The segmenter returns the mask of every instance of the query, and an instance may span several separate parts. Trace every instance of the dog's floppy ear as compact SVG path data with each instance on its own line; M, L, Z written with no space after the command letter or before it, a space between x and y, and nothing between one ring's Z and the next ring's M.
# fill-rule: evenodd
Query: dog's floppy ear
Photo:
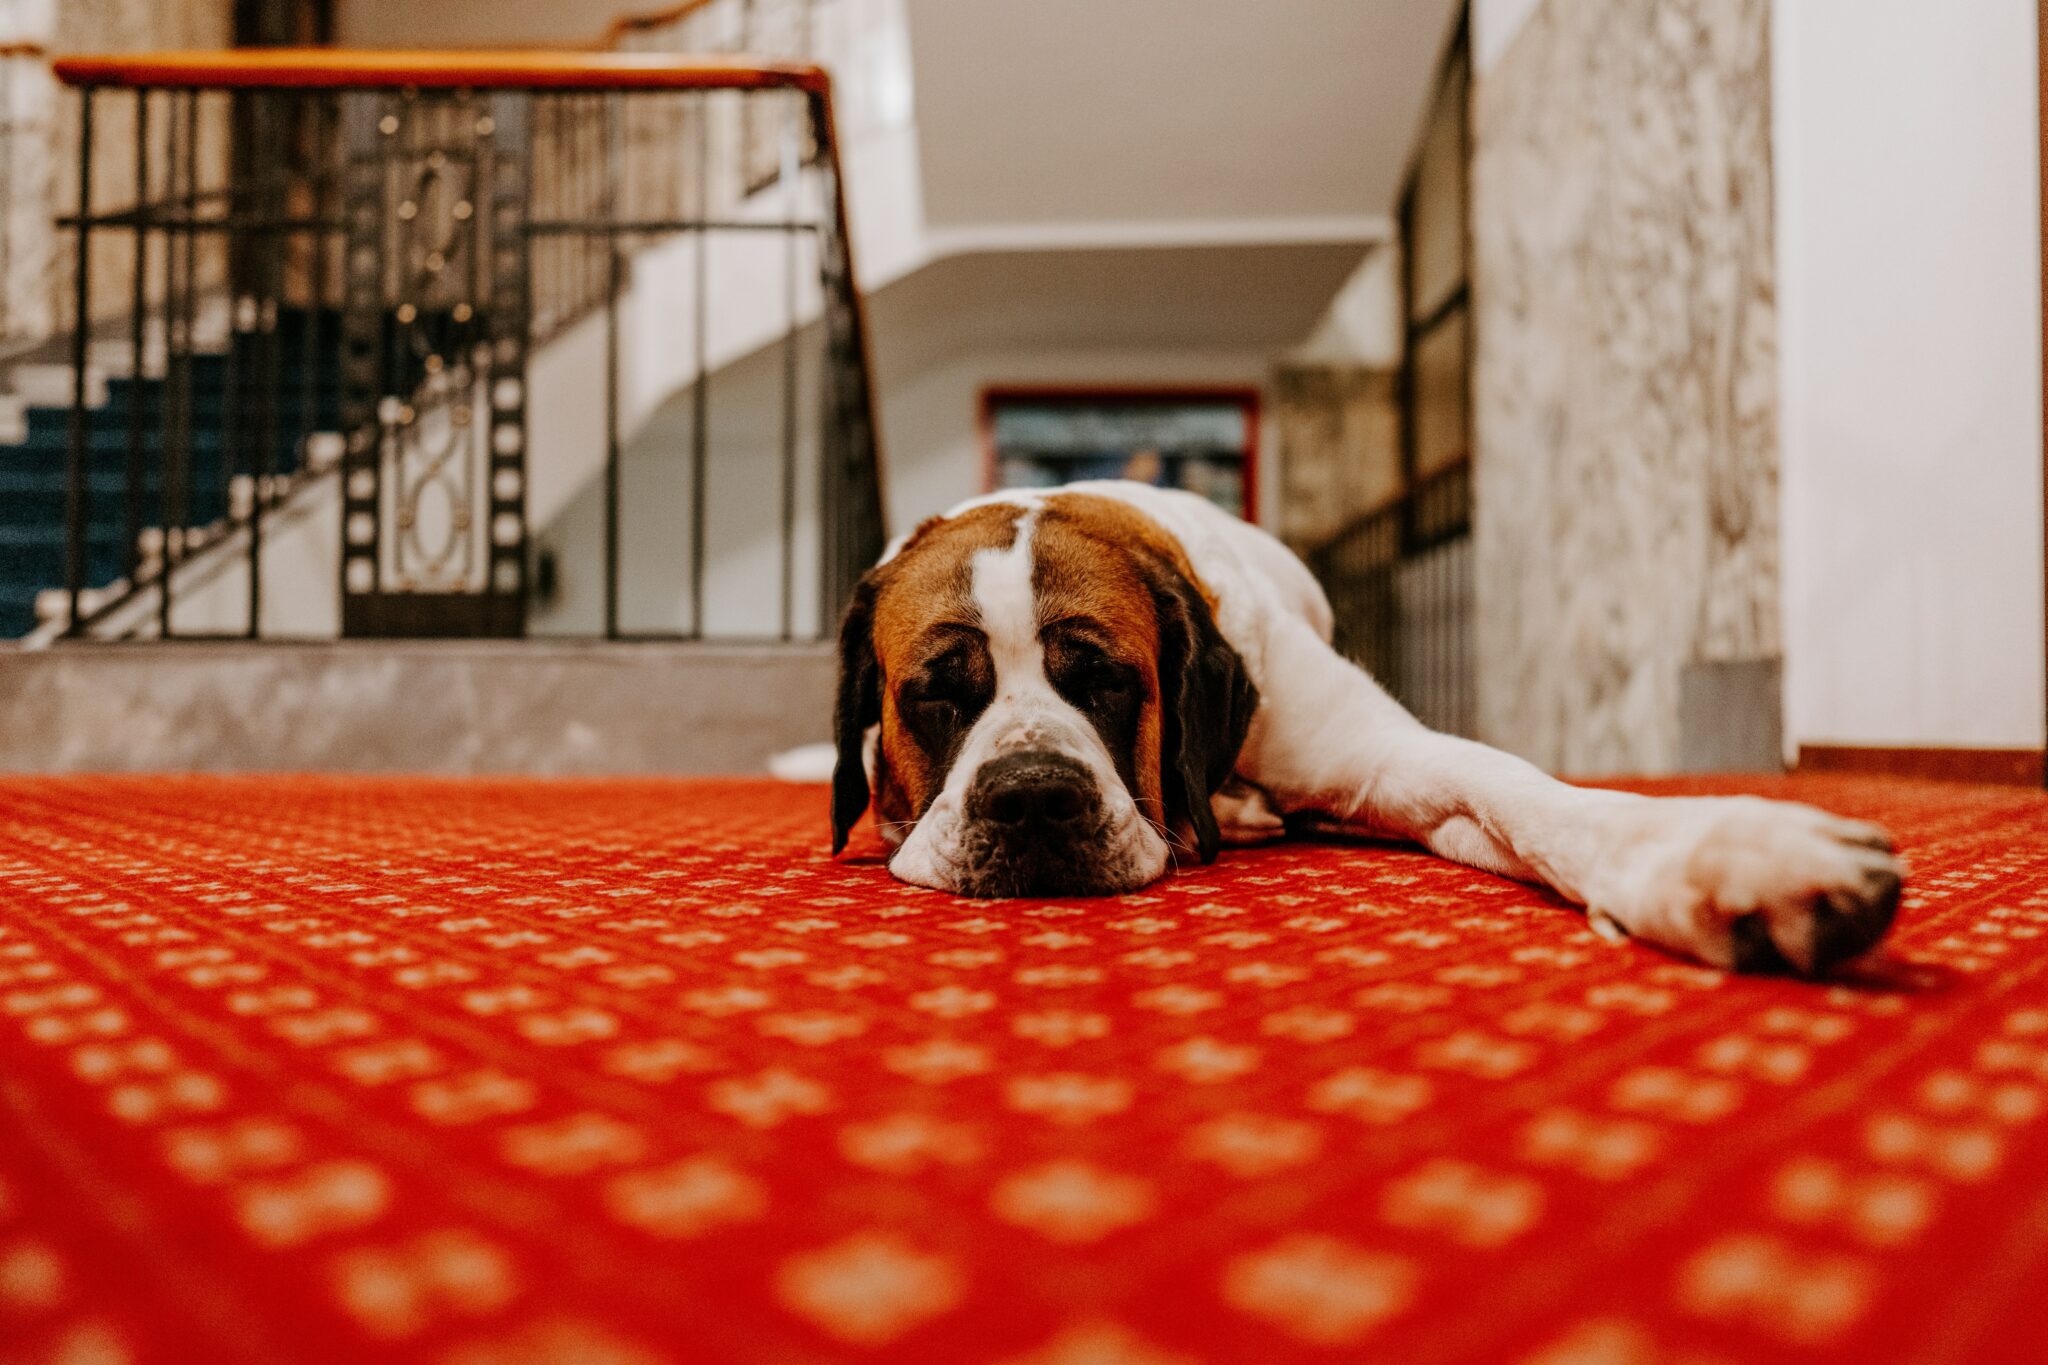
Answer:
M1258 694L1237 652L1220 634L1207 603L1177 567L1162 565L1154 575L1153 592L1160 625L1161 756L1163 789L1169 826L1181 817L1191 826L1202 863L1216 858L1220 840L1209 798L1229 779L1258 702Z
M872 638L872 619L876 590L872 572L858 584L841 623L839 642L839 674L835 714L836 763L832 787L833 854L843 851L851 829L869 804L870 792L863 752L866 730L881 720L881 669Z

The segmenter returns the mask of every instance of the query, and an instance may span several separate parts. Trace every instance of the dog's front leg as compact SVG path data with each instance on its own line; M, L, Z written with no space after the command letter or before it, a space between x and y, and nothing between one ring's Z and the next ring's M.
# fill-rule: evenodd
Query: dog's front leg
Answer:
M1568 786L1500 750L1428 730L1303 625L1289 621L1274 626L1260 704L1238 770L1269 792L1288 815L1319 816L1347 831L1415 840L1447 858L1512 877L1545 883L1586 909L1596 924L1722 968L1819 973L1868 949L1886 933L1898 901L1900 876L1883 830L1802 805L1751 798L1654 798Z

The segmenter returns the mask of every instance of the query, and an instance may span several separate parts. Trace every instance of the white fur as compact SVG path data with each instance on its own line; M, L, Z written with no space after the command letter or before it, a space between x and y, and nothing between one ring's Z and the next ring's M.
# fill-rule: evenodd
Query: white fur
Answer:
M1235 769L1281 812L1311 812L1350 830L1412 839L1449 858L1502 874L1546 883L1590 912L1595 922L1717 966L1732 965L1732 920L1757 913L1779 951L1801 970L1813 965L1815 904L1866 912L1897 872L1881 830L1806 807L1751 798L1663 799L1570 787L1509 754L1424 728L1362 671L1331 649L1331 608L1307 568L1273 538L1193 494L1125 482L1090 482L1059 489L1001 493L962 504L1008 503L1028 509L1012 548L977 555L973 580L997 667L998 698L973 729L941 795L891 865L899 877L944 887L964 786L980 762L1022 744L1049 744L1091 763L1105 792L1123 792L1094 729L1046 683L1030 609L1030 512L1061 492L1098 494L1128 503L1176 536L1216 603L1217 627L1241 657L1262 698ZM1148 880L1165 869L1166 846L1133 809L1124 830L1133 872Z
M831 781L837 758L837 747L829 741L821 741L778 752L769 758L767 764L770 775L780 781L792 783L825 783Z

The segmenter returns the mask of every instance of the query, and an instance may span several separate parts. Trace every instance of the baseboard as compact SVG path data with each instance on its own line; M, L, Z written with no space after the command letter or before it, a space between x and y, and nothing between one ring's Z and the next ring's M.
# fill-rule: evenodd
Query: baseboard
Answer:
M1783 701L1780 660L1774 658L1735 661L1695 662L1682 666L1679 677L1679 771L1691 773L1778 771L1783 765L1782 717Z
M1801 745L1798 751L1797 772L1861 773L1992 784L2040 787L2048 784L2048 757L2042 750L1924 746L1910 747L1832 745Z

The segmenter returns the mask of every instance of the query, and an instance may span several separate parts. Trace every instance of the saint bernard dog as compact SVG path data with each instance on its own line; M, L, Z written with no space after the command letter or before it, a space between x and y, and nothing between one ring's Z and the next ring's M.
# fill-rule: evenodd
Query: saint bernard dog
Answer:
M859 584L842 623L832 803L835 854L872 799L896 878L973 897L1086 896L1135 891L1184 861L1211 862L1222 846L1317 830L1412 841L1456 862L1550 887L1585 909L1594 928L1725 969L1820 974L1873 948L1892 922L1902 882L1884 830L1801 805L1753 798L1660 798L1572 787L1501 751L1427 729L1332 646L1332 609L1307 568L1275 539L1193 494L1122 482L1093 482L976 498L902 536Z

